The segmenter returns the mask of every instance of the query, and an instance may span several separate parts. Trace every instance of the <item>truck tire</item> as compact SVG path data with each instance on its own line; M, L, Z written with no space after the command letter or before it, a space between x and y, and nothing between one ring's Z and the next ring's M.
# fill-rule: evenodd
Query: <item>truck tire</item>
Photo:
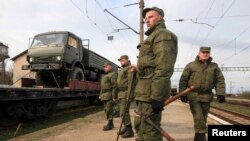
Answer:
M84 80L85 80L85 77L82 69L78 67L77 67L72 71L70 79Z

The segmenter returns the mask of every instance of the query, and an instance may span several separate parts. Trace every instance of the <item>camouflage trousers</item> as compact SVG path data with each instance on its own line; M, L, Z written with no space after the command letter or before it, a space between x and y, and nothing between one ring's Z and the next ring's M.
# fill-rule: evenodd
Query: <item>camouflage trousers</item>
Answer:
M120 113L119 110L119 102L115 102L113 105L113 112L114 116L116 113Z
M105 100L104 103L104 112L105 110L107 120L112 120L113 118L113 101L111 100Z
M119 106L120 112L120 116L122 119L124 115L124 123L125 127L126 125L130 125L131 124L131 120L129 111L129 107L126 111L126 106L127 102L126 99L119 99Z
M191 101L189 101L190 110L191 110L193 117L195 133L206 133L207 131L207 127L206 122L207 124L207 118L210 106L210 102Z
M139 113L135 116L134 123L135 129L137 133L139 141L163 141L163 138L159 131L158 131L152 126L145 121L146 116L140 116L143 115L150 115L152 112L152 108L151 103L147 102L139 101L137 101L137 113ZM160 127L161 117L161 111L160 113L151 115L150 118L154 124L155 123L158 126Z

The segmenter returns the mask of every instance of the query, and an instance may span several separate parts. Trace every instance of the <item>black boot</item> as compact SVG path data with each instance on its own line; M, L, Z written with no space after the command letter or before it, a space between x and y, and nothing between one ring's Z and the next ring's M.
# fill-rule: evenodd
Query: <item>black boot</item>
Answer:
M194 140L194 141L198 141L198 133L195 133Z
M206 141L206 138L205 133L195 133L194 141Z
M122 134L122 138L125 138L134 137L134 132L133 132L131 124L126 126L126 130L124 134Z
M138 138L136 138L135 141L144 141Z
M114 120L109 120L107 126L106 124L103 128L103 131L107 131L113 129L114 128L113 121Z
M124 125L123 127L119 133L119 135L121 135L125 133L127 129L126 125L125 127Z
M200 137L201 141L206 141L206 138L205 133L201 133Z

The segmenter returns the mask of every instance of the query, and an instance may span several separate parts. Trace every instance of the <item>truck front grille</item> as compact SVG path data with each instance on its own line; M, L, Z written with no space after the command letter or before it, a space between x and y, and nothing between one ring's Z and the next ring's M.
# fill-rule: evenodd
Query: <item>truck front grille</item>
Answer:
M35 57L34 60L35 63L41 63L52 62L56 62L56 56L49 56L45 57Z

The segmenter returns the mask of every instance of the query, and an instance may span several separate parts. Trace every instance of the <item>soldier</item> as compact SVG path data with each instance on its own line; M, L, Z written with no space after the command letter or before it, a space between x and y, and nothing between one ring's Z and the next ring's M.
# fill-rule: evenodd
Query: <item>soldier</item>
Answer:
M161 134L153 126L149 124L145 121L145 117L149 116L149 117L156 125L160 126L161 118L163 107L163 103L170 95L170 79L173 73L175 63L177 55L177 38L175 34L168 30L166 28L163 17L164 17L164 12L161 8L153 7L151 8L147 8L143 10L143 18L144 18L148 29L145 33L148 37L138 46L139 52L137 67L133 66L131 71L137 70L138 76L137 84L135 90L135 98L137 105L137 114L134 121L136 131L138 136L137 141L162 141L163 139Z
M119 105L118 101L116 101L112 104L114 104L113 107L113 117L116 118L120 117Z
M123 138L127 138L135 136L134 135L132 128L130 116L129 109L130 108L126 109L126 105L128 101L129 100L132 100L132 96L130 96L130 99L129 98L129 94L131 90L128 89L130 88L132 81L132 73L130 70L130 66L131 66L129 58L127 55L123 55L117 60L120 61L122 68L118 73L117 86L118 84L118 96L120 112L120 117L123 118L124 118L124 124L123 128L119 134L121 134Z
M194 141L206 141L205 133L208 131L206 125L208 112L210 107L210 103L213 99L212 89L215 88L217 96L217 100L221 103L225 102L225 82L224 77L221 71L216 63L212 62L212 58L210 56L210 47L201 47L198 55L196 58L196 60L188 64L185 68L180 79L179 86L179 90L182 91L188 87L193 86L196 88L187 95L181 98L184 103L187 99L189 101L189 105L193 116L195 133Z
M108 63L105 63L103 67L104 67L105 74L103 76L101 80L101 89L99 99L104 102L104 111L105 111L108 122L107 125L104 126L103 129L105 131L113 129L114 125L113 124L113 103L117 97L117 73L113 71L111 63L107 62Z

